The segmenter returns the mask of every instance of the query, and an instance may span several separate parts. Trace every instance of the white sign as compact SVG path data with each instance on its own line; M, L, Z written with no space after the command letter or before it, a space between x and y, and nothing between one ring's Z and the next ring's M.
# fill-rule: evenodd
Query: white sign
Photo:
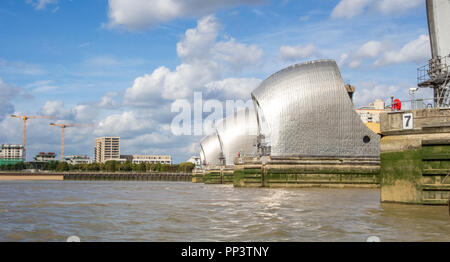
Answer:
M413 118L413 113L406 113L408 114L403 114L403 129L405 130L409 129L413 129L414 125Z

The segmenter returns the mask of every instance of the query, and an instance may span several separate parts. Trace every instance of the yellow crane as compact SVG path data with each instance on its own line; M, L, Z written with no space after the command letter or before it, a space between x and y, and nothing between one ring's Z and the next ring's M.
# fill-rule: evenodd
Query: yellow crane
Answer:
M15 115L11 115L12 118L16 118L24 120L23 121L23 136L22 141L24 153L24 156L26 156L26 128L27 120L32 119L57 119L57 117L53 116L29 116L21 115L23 116Z
M78 124L74 123L70 124L60 124L50 123L51 126L56 126L61 127L61 161L64 161L64 138L65 140L64 134L65 128L70 127L91 127L95 125L91 124Z

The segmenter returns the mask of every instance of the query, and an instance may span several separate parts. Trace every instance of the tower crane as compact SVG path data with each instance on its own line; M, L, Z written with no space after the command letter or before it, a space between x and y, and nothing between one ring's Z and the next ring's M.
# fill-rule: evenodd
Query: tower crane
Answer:
M74 123L70 124L62 124L50 123L51 126L56 126L61 127L61 161L64 161L64 138L65 140L64 134L65 128L72 127L91 127L95 125L93 124L78 124Z
M26 159L26 128L27 120L32 119L57 119L57 117L53 116L29 116L21 115L23 116L15 115L11 115L12 118L16 118L24 120L23 121L23 136L22 141L24 153L23 153Z

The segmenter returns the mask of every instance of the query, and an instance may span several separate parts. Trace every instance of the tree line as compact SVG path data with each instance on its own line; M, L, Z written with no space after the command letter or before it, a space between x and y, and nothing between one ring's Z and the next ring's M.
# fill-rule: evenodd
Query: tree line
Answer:
M79 164L73 165L65 162L52 161L48 162L29 162L4 165L0 165L0 170L7 171L18 171L26 169L38 169L48 171L79 171L116 172L161 172L178 173L176 172L191 173L195 167L195 164L188 162L177 164L146 163L135 164L129 161L124 162L114 161L108 161L104 163Z

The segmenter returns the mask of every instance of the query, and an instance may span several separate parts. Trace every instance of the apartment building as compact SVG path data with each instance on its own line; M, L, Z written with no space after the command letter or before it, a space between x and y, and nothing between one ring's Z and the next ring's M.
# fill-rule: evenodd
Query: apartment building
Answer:
M25 158L24 154L24 150L22 145L12 145L2 144L0 148L0 166L5 165L11 165L19 163L23 163Z
M95 162L104 163L110 160L113 160L120 161L120 137L102 137L100 138L96 138L95 149Z
M23 160L24 158L24 150L23 145L15 145L3 144L0 149L0 158L3 159L12 159Z

